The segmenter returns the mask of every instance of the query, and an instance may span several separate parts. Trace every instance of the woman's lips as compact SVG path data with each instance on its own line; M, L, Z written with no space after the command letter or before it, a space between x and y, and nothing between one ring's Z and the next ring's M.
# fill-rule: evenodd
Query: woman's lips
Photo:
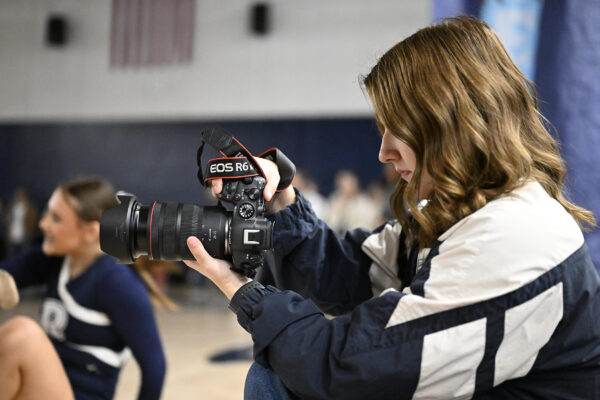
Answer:
M398 172L404 180L409 181L411 173L413 173L410 171L400 171Z

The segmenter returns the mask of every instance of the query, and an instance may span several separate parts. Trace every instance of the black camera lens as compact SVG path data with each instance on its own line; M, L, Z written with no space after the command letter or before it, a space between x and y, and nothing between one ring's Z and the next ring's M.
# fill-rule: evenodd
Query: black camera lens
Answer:
M211 256L218 258L227 258L230 254L229 244L231 212L220 206L200 206L192 203L156 202L146 206L139 203L134 195L122 194L118 195L121 204L103 212L100 223L100 244L103 251L118 258L120 262L130 263L140 256L145 255L154 260L194 260L185 242L189 236L197 237Z

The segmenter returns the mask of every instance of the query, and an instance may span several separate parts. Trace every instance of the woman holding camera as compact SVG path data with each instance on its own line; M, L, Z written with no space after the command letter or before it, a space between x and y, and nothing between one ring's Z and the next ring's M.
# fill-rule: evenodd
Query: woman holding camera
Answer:
M116 196L111 185L100 179L83 179L58 186L48 201L47 212L38 224L45 235L41 249L33 249L18 257L0 264L0 269L5 269L12 275L19 288L42 284L48 286L40 310L41 325L52 342L64 367L76 398L81 399L109 399L113 398L120 369L132 353L142 373L139 399L159 399L167 366L152 309L145 286L140 278L130 267L116 264L114 259L101 251L99 241L99 221L102 211L117 204Z
M592 213L568 201L563 195L564 163L538 109L534 87L517 68L490 27L473 18L459 17L422 29L387 51L363 80L381 135L380 162L392 164L401 177L390 201L396 218L372 232L359 229L340 237L315 216L302 194L290 188L274 195L279 177L275 165L261 160L269 183L265 192L275 222L274 243L276 255L283 257L282 271L287 285L302 294L270 288L230 272L227 262L209 257L196 237L187 241L197 261L187 263L214 281L228 297L241 325L253 336L255 361L246 380L246 399L288 398L399 399L501 398L506 399L560 398L579 399L600 398L600 281L588 253L580 228L596 224ZM215 182L212 190L218 194L222 184ZM322 311L339 316L328 320Z

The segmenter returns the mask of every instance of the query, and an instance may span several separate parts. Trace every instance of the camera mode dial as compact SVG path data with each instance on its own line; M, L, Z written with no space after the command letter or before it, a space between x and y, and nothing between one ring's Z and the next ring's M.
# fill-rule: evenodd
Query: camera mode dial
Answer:
M244 219L248 219L254 216L255 210L254 206L252 204L248 203L244 203L239 206L238 212L239 216L243 218Z

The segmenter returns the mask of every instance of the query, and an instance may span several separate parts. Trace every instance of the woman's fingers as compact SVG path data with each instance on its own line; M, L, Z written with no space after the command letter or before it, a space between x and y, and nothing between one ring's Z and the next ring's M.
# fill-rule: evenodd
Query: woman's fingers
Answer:
M264 173L266 178L266 185L263 194L266 200L270 201L276 192L278 186L280 181L280 177L278 169L275 163L269 160L264 159L260 158L256 158L256 159Z
M266 181L266 185L264 189L263 194L266 200L270 201L275 194L280 181L280 176L276 164L272 161L260 158L256 158L256 159L265 175ZM211 193L214 198L218 199L217 195L221 193L223 189L223 179L214 179L210 181L211 189Z
M189 246L190 250L196 259L210 257L210 256L203 246L199 239L193 236L189 236L187 240L188 248Z
M195 237L188 237L187 244L196 261L185 261L185 264L203 274L219 287L219 288L230 300L237 290L246 283L250 281L248 277L242 276L231 270L231 264L225 260L213 258L205 249L200 241Z
M190 250L196 261L190 260L184 260L184 263L189 267L196 270L210 279L215 275L217 266L214 258L211 257L205 249L200 240L193 236L187 238L186 242Z
M222 192L223 184L223 180L221 179L215 179L210 181L211 185L211 192L213 197L217 199L217 194L221 193Z

